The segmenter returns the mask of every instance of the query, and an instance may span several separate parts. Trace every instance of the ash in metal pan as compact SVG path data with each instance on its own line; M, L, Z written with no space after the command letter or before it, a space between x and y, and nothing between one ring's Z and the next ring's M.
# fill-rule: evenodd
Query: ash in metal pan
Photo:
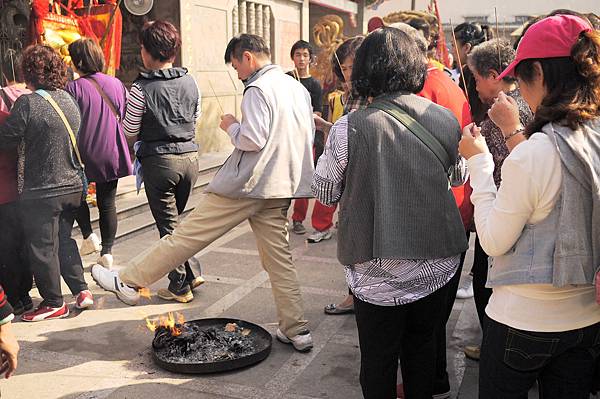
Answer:
M190 323L175 325L175 330L181 333L173 336L171 329L164 327L158 327L152 344L156 354L161 360L174 363L208 363L238 359L255 353L256 349L251 330L239 327L236 323L228 323L223 328L213 327L205 327Z

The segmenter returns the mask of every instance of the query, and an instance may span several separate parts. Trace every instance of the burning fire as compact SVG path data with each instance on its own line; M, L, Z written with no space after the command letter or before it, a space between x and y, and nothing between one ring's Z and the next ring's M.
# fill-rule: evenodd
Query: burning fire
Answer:
M185 322L185 319L183 315L177 312L176 311L175 317L171 311L166 315L161 315L157 318L152 319L146 318L146 325L150 331L154 332L160 327L164 327L170 331L171 335L175 336L179 336L182 332L182 326Z
M140 288L138 291L140 296L145 297L143 298L149 299L151 298L151 294L149 289L144 287L145 288Z

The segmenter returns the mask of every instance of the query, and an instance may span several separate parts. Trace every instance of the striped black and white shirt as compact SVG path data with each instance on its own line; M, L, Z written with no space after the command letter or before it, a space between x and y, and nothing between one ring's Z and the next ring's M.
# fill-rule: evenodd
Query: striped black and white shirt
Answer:
M395 306L407 304L424 298L447 284L457 271L460 260L460 255L437 259L390 259L376 258L363 263L351 265L344 265L348 285L356 297L362 301L381 306ZM344 115L331 128L323 155L319 158L313 179L312 188L313 193L320 202L326 205L331 205L340 201L343 191L343 184L348 162L348 116Z

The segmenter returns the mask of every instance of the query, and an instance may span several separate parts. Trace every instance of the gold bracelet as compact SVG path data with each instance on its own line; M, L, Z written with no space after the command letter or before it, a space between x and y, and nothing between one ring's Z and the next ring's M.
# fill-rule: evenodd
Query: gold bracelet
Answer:
M524 130L523 128L519 128L507 136L504 137L504 142L506 143L508 140L517 135L524 132Z

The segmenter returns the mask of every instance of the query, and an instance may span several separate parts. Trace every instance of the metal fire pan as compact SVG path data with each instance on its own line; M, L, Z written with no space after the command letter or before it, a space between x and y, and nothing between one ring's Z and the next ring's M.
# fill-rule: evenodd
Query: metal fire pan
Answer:
M224 328L227 323L236 323L239 327L250 329L252 333L248 336L254 340L254 345L255 349L254 353L232 360L225 360L210 362L176 363L162 358L153 347L152 350L152 357L157 365L166 370L177 373L195 374L214 373L227 371L245 367L255 364L265 359L270 353L272 345L272 337L270 333L259 325L238 319L222 318L208 318L188 321L185 324L194 324L200 327L208 328L213 327L219 329Z

